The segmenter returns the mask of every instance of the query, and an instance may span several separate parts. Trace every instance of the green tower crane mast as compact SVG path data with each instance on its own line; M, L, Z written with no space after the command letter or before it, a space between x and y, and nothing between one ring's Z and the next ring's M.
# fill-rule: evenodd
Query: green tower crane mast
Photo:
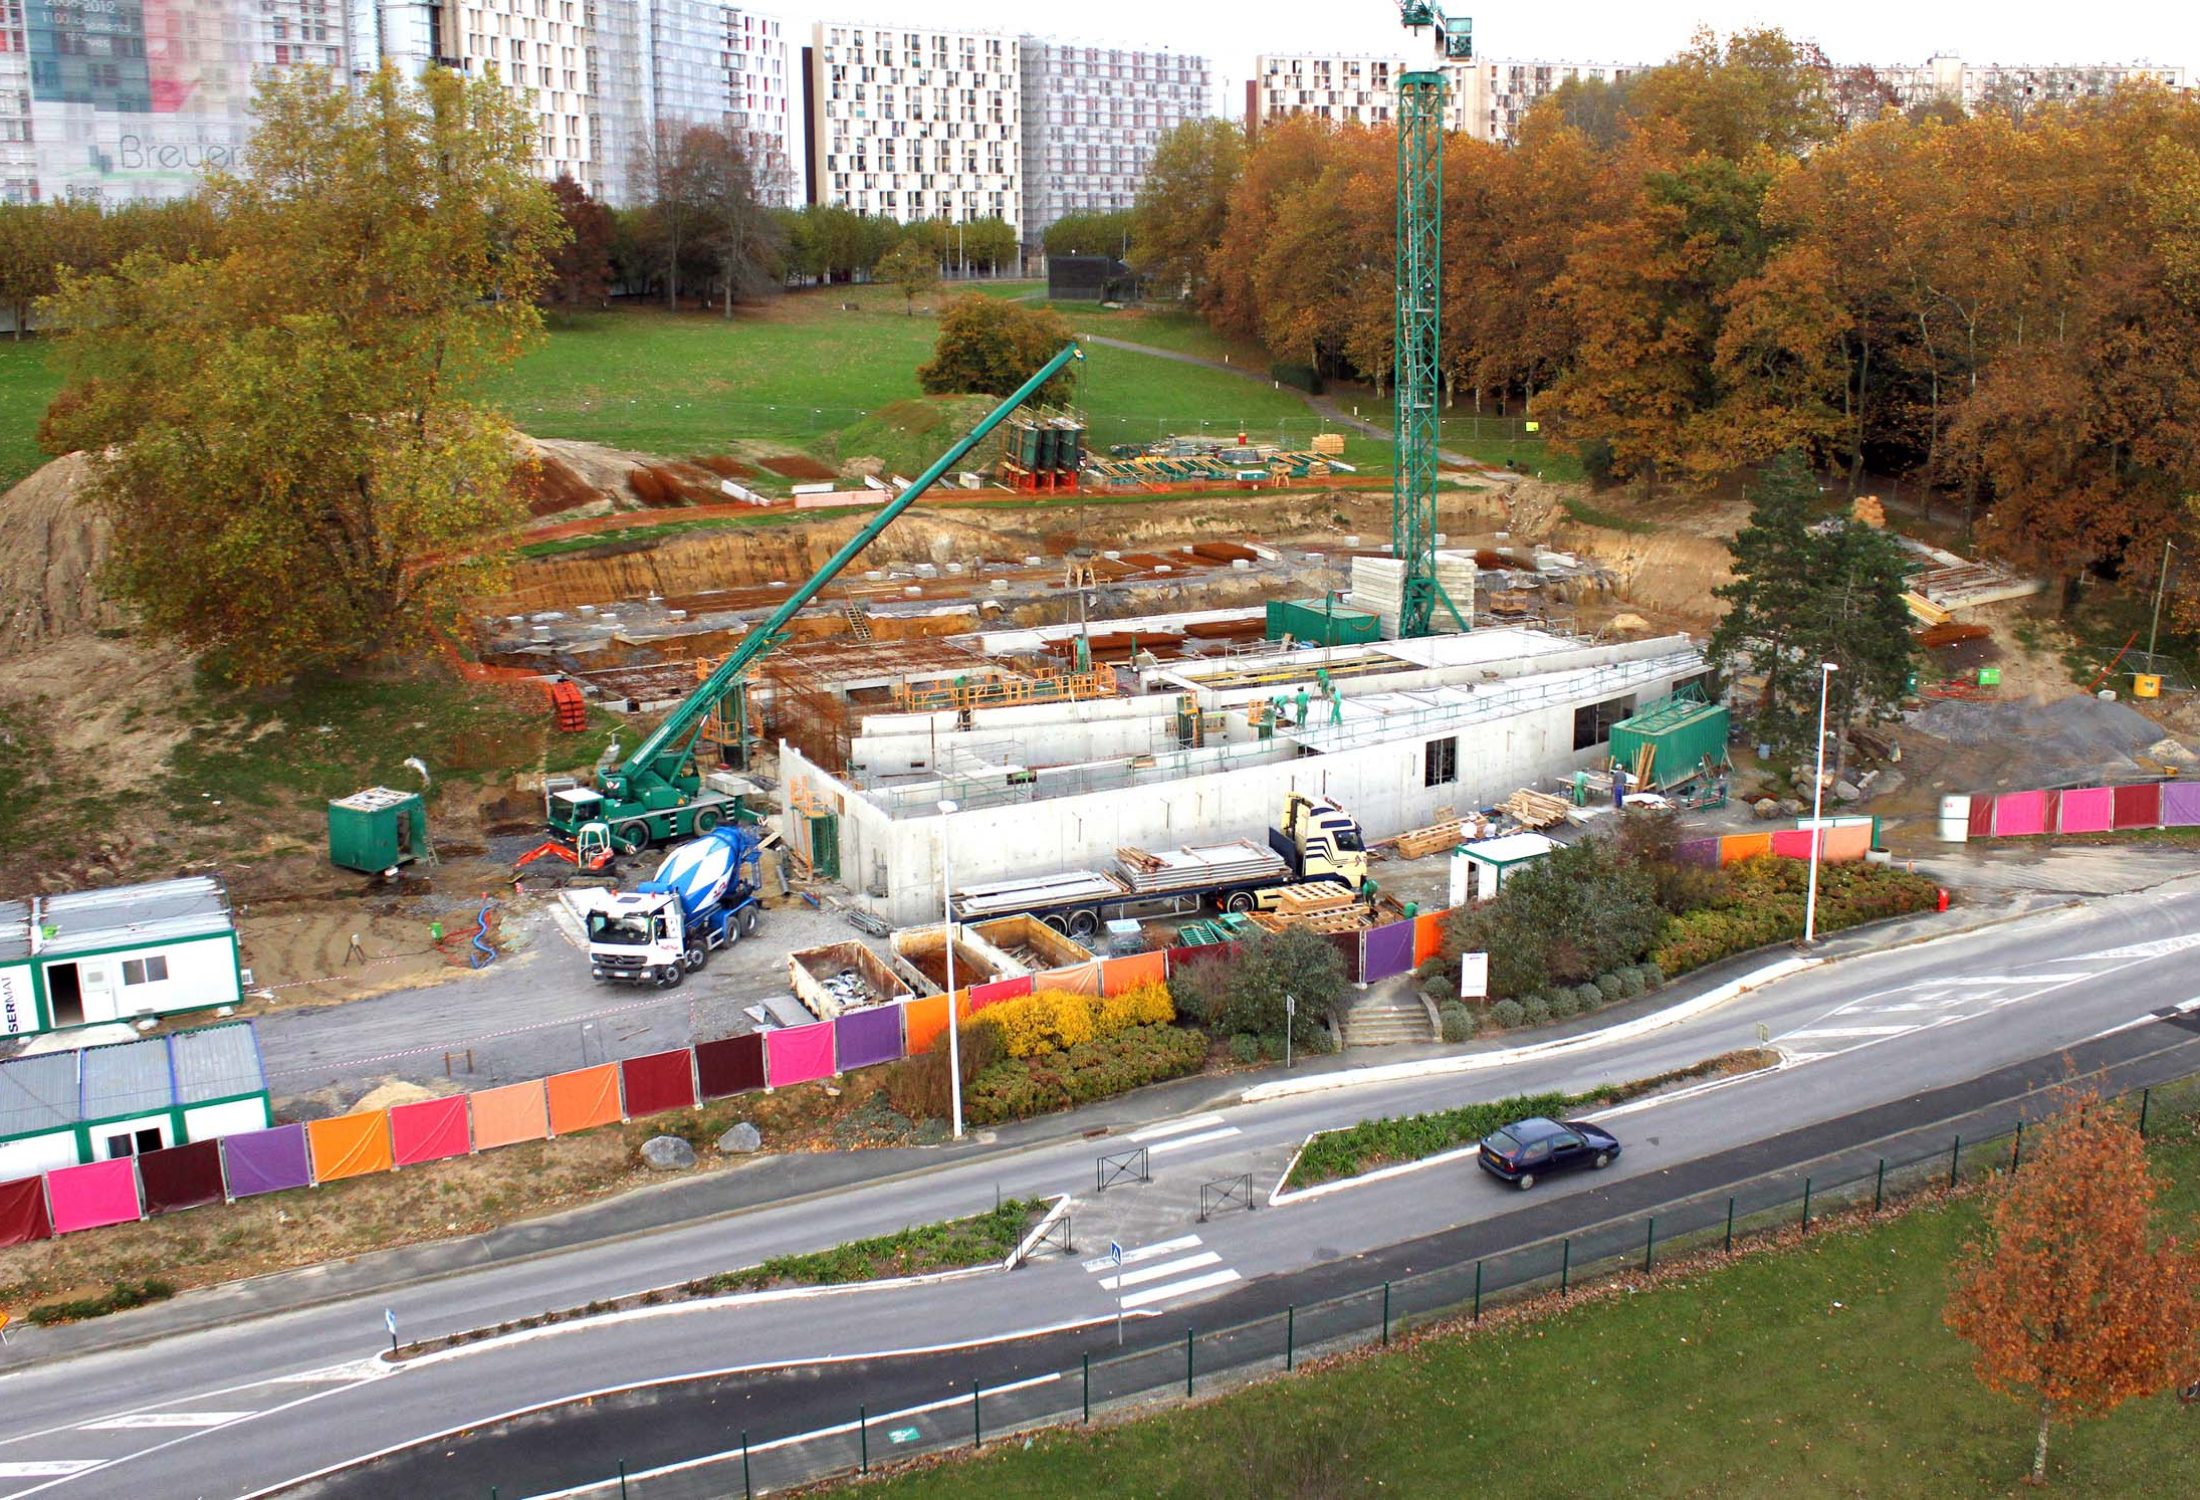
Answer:
M577 843L584 823L607 824L613 844L626 852L654 842L708 832L724 818L717 801L696 804L701 782L694 763L694 748L713 710L729 696L741 692L749 669L779 642L789 621L917 499L1027 399L1082 354L1075 343L1065 346L893 499L729 654L618 767L599 772L597 788L571 788L549 798L549 823L556 834Z
M1440 607L1463 629L1467 622L1458 605L1444 594L1436 575L1436 481L1439 429L1444 77L1439 69L1405 72L1398 78L1396 110L1398 165L1395 289L1393 555L1402 561L1399 636L1414 637L1431 633ZM1450 62L1472 59L1471 18L1447 16L1424 0L1400 0L1401 22L1411 30L1432 27L1438 56Z

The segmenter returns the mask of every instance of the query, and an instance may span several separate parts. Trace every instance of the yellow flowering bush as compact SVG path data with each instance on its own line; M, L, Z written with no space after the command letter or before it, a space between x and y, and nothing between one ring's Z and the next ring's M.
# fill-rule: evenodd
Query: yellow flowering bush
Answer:
M1139 986L1113 997L1091 996L1067 991L1047 990L996 1003L977 1013L972 1023L992 1027L1009 1057L1025 1058L1061 1051L1088 1041L1116 1036L1134 1026L1169 1023L1176 1015L1166 984L1157 982Z

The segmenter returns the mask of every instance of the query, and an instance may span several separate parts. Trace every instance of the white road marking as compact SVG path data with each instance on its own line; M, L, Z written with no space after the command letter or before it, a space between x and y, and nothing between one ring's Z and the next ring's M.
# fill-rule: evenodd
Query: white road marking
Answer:
M1148 1148L1149 1155L1162 1153L1198 1146L1241 1135L1241 1130L1236 1127L1227 1127L1193 1135L1177 1137L1160 1142Z
M1242 1279L1236 1270L1225 1269L1184 1281L1168 1284L1125 1296L1121 1300L1122 1307L1127 1310L1144 1306L1171 1298L1188 1295L1228 1284Z
M1814 1039L1896 1035L1919 1029L1917 1024L1901 1025L1837 1027L1812 1029L1788 1033L1780 1039L1786 1041L1797 1041Z
M1126 1250L1121 1260L1124 1266L1198 1247L1203 1243L1198 1235L1189 1235L1146 1246ZM1114 1269L1116 1264L1112 1257L1101 1257L1084 1262L1084 1270L1094 1274Z
M1218 1253L1208 1251L1115 1276L1104 1277L1099 1283L1103 1290L1114 1291L1151 1282L1220 1263L1221 1258Z
M252 1411L202 1411L198 1412L144 1412L106 1418L78 1424L78 1431L101 1431L170 1428L201 1428L222 1426L255 1415Z
M34 1478L72 1475L100 1467L108 1460L57 1460L0 1462L0 1478Z
M1990 976L1941 979L1938 983L1955 986L1987 986L2017 984L2058 984L2080 981L2094 977L2091 971L2072 974Z
M1206 1114L1143 1129L1129 1134L1126 1138L1131 1141L1141 1143L1181 1134L1185 1132L1223 1125L1223 1117L1218 1114Z
M2200 933L2189 933L2114 948L2082 957L2110 959L2142 959L2166 956L2200 946Z

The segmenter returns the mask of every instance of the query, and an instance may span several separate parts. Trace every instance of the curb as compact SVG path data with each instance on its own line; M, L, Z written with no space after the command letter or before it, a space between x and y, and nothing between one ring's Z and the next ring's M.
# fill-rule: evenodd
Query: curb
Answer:
M1525 1046L1408 1063L1386 1064L1297 1079L1278 1080L1241 1091L1240 1103L1254 1103L1350 1087L1490 1070L1628 1040L1686 1021L1728 1002L1747 991L1817 967L1829 960L1796 957L1781 960L1663 1010L1595 1031Z

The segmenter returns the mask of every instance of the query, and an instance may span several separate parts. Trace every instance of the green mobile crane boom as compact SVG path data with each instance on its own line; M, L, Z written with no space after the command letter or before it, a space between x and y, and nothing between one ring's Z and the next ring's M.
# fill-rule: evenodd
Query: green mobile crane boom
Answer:
M1436 577L1436 526L1442 217L1444 76L1440 70L1403 72L1398 81L1397 118L1398 162L1395 310L1393 556L1403 561L1399 636L1416 637L1432 633L1440 605L1462 629L1467 623L1457 604L1445 595ZM1425 0L1400 0L1401 23L1415 31L1432 26L1438 54L1447 61L1472 59L1472 19L1445 15Z
M1062 349L879 512L742 642L617 768L600 771L597 788L572 787L555 790L547 800L550 826L559 836L578 842L584 824L606 824L614 847L629 852L654 842L708 832L724 819L722 802L696 803L701 782L693 760L696 742L714 708L743 685L748 670L780 641L787 623L898 517L1020 405L1082 354L1074 342Z

